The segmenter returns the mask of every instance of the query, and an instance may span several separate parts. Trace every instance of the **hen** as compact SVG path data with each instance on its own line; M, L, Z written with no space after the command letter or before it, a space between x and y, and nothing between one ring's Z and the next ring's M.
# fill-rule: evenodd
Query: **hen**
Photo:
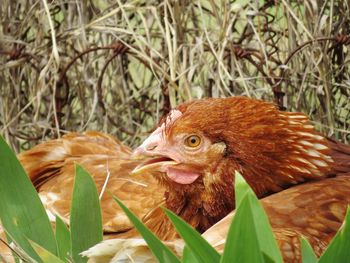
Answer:
M54 215L59 215L65 222L69 224L71 197L75 173L75 163L80 164L90 172L97 186L100 196L101 206L103 213L103 226L105 233L113 233L125 231L133 227L120 208L112 198L110 194L105 193L105 189L124 201L140 218L155 207L159 206L163 201L163 188L157 184L156 179L149 174L137 175L131 175L131 172L139 162L131 159L131 149L123 145L112 137L98 132L87 132L83 134L71 133L62 138L45 142L19 155L19 159L38 192L42 202L51 218L55 220Z
M194 101L180 105L169 113L159 124L155 131L131 154L131 150L107 136L99 133L71 134L61 139L46 142L20 155L20 159L36 187L46 207L51 213L61 215L68 220L71 189L74 176L73 166L75 162L82 164L93 176L100 192L104 187L117 196L134 212L143 219L144 223L163 240L174 240L178 236L160 208L161 203L180 216L200 232L208 231L203 235L219 249L224 242L228 219L221 220L234 209L234 170L240 171L260 199L266 197L261 201L266 209L285 260L291 262L300 260L298 236L302 234L309 239L319 255L338 229L344 217L346 205L350 202L350 163L350 147L327 140L316 132L306 116L300 113L281 112L271 103L240 97L223 99L207 99ZM137 236L137 233L109 195L104 195L101 201L105 231L117 233L114 237L124 238ZM314 214L305 212L312 209Z

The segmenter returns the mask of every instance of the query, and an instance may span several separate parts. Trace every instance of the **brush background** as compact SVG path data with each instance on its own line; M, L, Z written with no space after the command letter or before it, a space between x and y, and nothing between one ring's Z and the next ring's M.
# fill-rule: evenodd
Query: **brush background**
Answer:
M324 134L346 142L350 140L350 0L330 0L220 1L211 0L199 1L120 1L97 0L69 1L1 0L0 8L0 132L17 152L31 147L44 139L60 136L69 131L100 130L114 135L130 146L135 146L150 132L155 124L169 109L184 101L210 96L219 97L242 95L276 102L280 107L292 111L300 111L308 114L317 128ZM340 33L344 42L334 41Z

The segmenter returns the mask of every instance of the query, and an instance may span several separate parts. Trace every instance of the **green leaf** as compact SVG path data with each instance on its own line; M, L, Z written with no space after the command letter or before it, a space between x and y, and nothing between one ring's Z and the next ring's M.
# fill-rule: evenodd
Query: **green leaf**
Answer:
M235 205L236 209L238 208L241 202L244 198L250 191L250 187L249 186L241 175L238 171L235 171Z
M76 174L73 191L70 222L71 232L72 256L75 262L86 262L88 258L84 258L78 254L82 252L102 241L103 237L102 220L101 211L97 189L92 177L80 166L76 164Z
M317 263L318 261L318 260L313 250L313 249L308 241L308 240L303 237L301 239L301 244L302 262L305 263Z
M25 261L25 260L21 258L21 255L20 255L14 250L9 247L9 248L11 251L12 256L14 261L16 262L14 263L20 263L20 260ZM6 231L5 229L6 240L4 240L4 243L7 239L6 245L8 246L13 242L11 238L7 232ZM0 258L0 262L6 262L8 261L1 259L3 258Z
M267 217L257 198L253 192L240 174L236 172L235 179L235 194L238 205L236 209L236 213L234 217L228 233L224 251L221 262L232 262L233 258L237 262L264 262L268 257L274 262L283 262L282 257ZM249 244L249 249L246 249L246 244Z
M270 259L272 258L264 253L263 254L264 262L267 263L275 263L273 259Z
M348 207L344 222L341 228L337 233L319 260L320 263L346 262L349 262L350 256L350 208Z
M254 218L252 209L251 204L251 196L249 195L241 199L239 208L237 209L229 230L226 241L223 255L220 262L224 263L229 262L229 263L238 262L245 262L264 263L264 260L260 245L259 245L257 229L254 226Z
M206 262L210 263L219 262L220 258L220 254L203 238L200 234L183 220L171 211L165 208L163 208L165 212L168 217L172 222L178 232L185 242L188 248L193 254L199 262L205 263Z
M65 223L64 223L60 217L56 216L56 238L58 249L58 255L62 260L66 261L66 260L69 256L69 254L71 250L71 243L70 232L68 228Z
M65 263L61 259L57 257L41 246L37 244L33 241L29 241L32 246L41 259L44 263Z
M0 135L0 201L0 218L3 226L14 241L18 245L31 257L39 261L41 260L30 244L28 239L32 240L53 254L57 254L57 247L55 237L49 219L36 191L17 158Z
M169 248L162 243L136 216L117 198L113 197L114 199L119 205L123 210L135 227L140 233L148 245L153 254L157 259L160 262L170 262L179 263L180 261Z
M196 257L187 246L185 246L183 252L182 263L200 263Z

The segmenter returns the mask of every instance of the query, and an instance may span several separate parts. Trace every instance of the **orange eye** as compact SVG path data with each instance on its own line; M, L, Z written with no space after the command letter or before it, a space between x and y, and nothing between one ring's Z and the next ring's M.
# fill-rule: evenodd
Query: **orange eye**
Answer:
M192 148L197 147L199 146L201 142L201 138L199 136L195 135L190 135L192 136L188 136L185 140L185 145Z

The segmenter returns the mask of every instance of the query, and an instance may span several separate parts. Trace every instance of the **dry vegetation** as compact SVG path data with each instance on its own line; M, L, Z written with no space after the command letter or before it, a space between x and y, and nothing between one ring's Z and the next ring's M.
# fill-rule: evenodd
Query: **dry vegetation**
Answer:
M88 1L2 0L0 6L0 131L16 150L26 149L46 137L60 136L68 131L101 130L115 135L130 145L136 145L166 111L180 102L195 98L241 95L276 101L280 108L308 113L321 132L345 141L350 141L350 0L326 0L224 1L207 0L203 1L126 1L92 0Z

